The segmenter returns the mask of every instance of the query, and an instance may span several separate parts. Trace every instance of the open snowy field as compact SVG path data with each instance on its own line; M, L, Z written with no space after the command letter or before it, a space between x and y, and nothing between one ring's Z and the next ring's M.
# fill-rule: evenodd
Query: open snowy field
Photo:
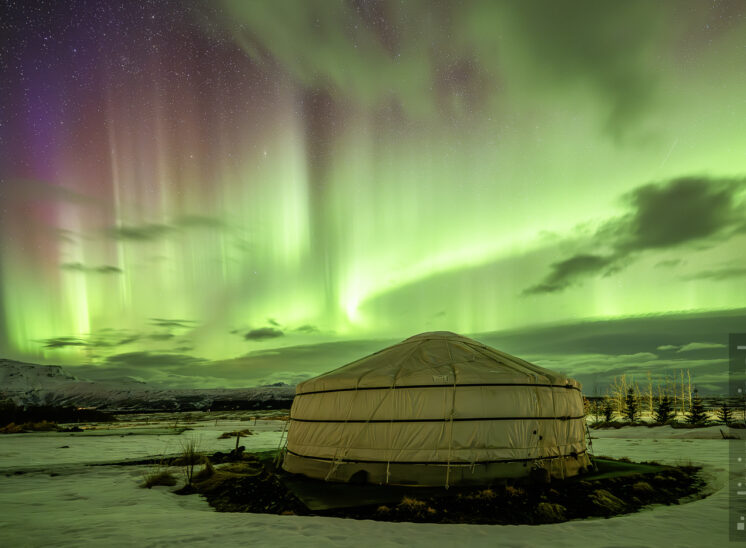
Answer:
M595 454L673 464L690 462L702 465L711 496L678 506L657 506L638 513L607 519L597 519L538 526L446 525L383 522L315 517L217 513L197 496L176 496L167 487L138 488L150 466L111 466L102 463L179 453L182 441L195 437L204 451L231 450L236 439L217 440L222 432L251 428L255 434L240 441L249 450L276 449L282 437L283 422L278 420L201 420L179 435L161 433L174 422L135 421L121 423L121 430L105 436L50 433L4 435L0 439L0 546L236 546L241 545L264 546L500 546L523 547L550 546L667 546L715 547L728 545L728 442L722 439L717 427L691 430L675 430L668 427L627 427L616 430L593 431ZM133 433L140 429L157 429L148 433Z

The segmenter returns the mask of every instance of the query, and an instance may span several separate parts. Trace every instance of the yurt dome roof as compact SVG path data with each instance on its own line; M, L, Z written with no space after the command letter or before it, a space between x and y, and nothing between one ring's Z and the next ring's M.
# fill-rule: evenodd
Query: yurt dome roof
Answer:
M332 390L414 386L434 384L531 384L560 385L579 389L579 383L559 373L546 369L463 336L447 331L420 333L401 342L339 368L308 380L298 385L296 390L297 394Z

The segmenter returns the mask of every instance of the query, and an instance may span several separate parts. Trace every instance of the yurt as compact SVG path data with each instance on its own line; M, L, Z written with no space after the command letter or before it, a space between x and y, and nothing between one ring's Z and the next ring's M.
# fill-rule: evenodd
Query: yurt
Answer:
M580 383L571 379L452 332L430 332L416 335L400 343L299 384L292 405L283 467L286 471L328 481L385 484L436 486L483 484L497 480L532 475L562 478L580 474L591 465L586 451L584 414Z

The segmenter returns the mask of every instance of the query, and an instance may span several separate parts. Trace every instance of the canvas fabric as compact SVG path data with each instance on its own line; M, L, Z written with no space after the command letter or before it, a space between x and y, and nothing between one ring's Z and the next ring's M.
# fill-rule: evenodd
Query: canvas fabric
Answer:
M418 335L357 361L299 384L292 407L287 446L291 459L286 459L285 469L317 478L322 467L317 462L303 466L304 458L328 463L329 472L343 463L466 464L527 461L585 455L585 425L580 385L577 381L509 355L467 338L443 331ZM572 466L582 468L588 457L584 457Z

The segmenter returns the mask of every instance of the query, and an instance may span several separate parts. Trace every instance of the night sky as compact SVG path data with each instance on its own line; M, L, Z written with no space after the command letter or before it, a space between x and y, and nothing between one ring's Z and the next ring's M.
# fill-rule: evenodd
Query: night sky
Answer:
M454 330L576 377L593 393L619 373L664 375L688 367L704 391L725 390L728 332L746 331L746 4L741 1L339 1L0 1L0 356L38 363L63 364L80 377L130 376L167 386L244 386L264 382L295 382L425 330Z

